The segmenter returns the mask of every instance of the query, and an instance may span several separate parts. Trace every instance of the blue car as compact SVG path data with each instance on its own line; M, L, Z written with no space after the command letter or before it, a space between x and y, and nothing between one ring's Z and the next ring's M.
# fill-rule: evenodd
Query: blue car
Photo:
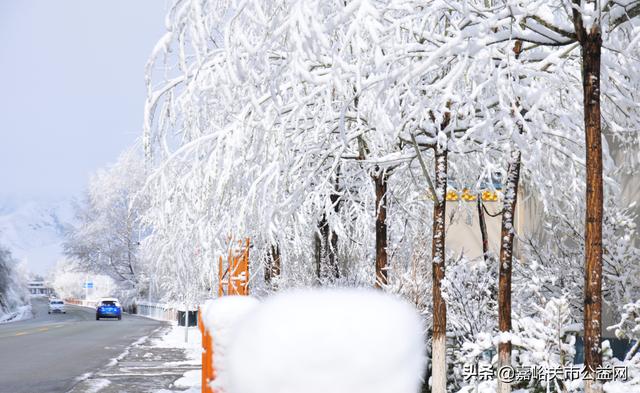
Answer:
M116 318L121 321L122 313L122 309L117 299L113 298L106 298L101 300L97 303L96 314L96 320L99 320L101 318Z

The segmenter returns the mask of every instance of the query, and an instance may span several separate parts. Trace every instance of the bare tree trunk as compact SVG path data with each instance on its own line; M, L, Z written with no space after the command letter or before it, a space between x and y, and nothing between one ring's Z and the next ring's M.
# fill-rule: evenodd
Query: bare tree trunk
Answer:
M314 248L315 266L316 278L319 283L321 279L322 252L322 238L318 232L314 232ZM322 227L320 221L318 224L318 231L321 231Z
M481 193L479 193L477 197L477 208L478 214L479 224L481 235L483 255L484 261L487 262L488 260L489 244L486 223L485 215L483 209L483 203Z
M332 281L340 278L340 272L338 260L338 234L331 228L327 219L326 213L323 213L322 217L318 225L320 233L321 250L320 254L318 269L317 273L320 280L328 279ZM334 212L339 214L340 208L339 181L339 169L335 179L334 190L336 191L329 196Z
M438 144L435 148L435 190L437 194L435 198L432 237L432 252L433 326L432 349L432 393L446 393L447 372L446 353L446 305L441 292L441 283L445 275L445 227L447 172L447 146L442 146Z
M386 218L387 214L387 183L388 177L385 172L381 171L373 176L374 178L376 198L376 277L375 288L382 288L388 284L387 268L388 259L387 252L387 247L388 243Z
M268 286L273 290L277 290L277 282L281 272L281 257L279 247L278 245L272 245L268 251L266 264L265 271L265 281Z
M499 328L500 332L510 332L512 327L511 314L511 298L512 264L515 231L514 222L515 212L517 201L521 161L521 151L516 149L511 154L508 170L504 197L501 227L501 241L499 275L498 304ZM511 366L511 341L500 342L498 346L499 358L498 369L507 366ZM511 384L498 380L498 393L511 393Z
M601 345L602 281L602 230L603 208L603 177L600 106L600 72L601 40L599 32L596 36L589 35L583 44L583 74L586 148L586 206L585 229L585 264L584 331L585 364L591 371L591 376L595 378L595 369L602 365ZM601 392L602 388L600 384L585 380L586 393Z
M318 271L320 281L324 280L331 276L328 272L333 270L332 263L334 259L330 242L333 240L332 236L332 232L329 227L328 221L324 212L319 223L320 239L320 262Z
M589 377L585 381L585 393L600 393L603 389L602 384L595 380L597 367L602 365L601 343L602 327L602 252L603 188L603 176L601 128L600 89L602 39L599 20L593 21L587 30L584 25L579 7L573 7L573 23L582 52L582 70L586 155L586 202L585 225L585 277L584 300L584 338L585 366L589 371ZM579 0L574 0L574 4L579 5Z

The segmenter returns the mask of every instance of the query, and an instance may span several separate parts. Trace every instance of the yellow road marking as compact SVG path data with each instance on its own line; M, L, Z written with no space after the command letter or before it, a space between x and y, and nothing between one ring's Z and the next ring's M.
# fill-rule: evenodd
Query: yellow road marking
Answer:
M56 326L42 327L35 330L23 331L15 333L14 336L21 336L31 334L37 332L45 332L49 330L51 328L60 328L64 326L65 325L54 325Z

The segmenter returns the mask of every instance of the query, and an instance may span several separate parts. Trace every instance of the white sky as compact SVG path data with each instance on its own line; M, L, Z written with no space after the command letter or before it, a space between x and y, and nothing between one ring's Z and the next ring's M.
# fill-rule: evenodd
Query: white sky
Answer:
M85 188L90 173L116 160L120 151L129 146L140 136L146 91L144 84L144 66L153 47L164 31L164 17L167 6L167 0L0 0L0 196L27 197L36 196L41 198L77 196Z

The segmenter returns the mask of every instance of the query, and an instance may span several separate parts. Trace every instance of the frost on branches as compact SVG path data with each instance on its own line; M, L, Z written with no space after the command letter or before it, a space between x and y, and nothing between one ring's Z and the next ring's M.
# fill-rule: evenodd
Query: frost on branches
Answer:
M76 205L76 223L64 243L65 253L75 268L67 268L59 266L58 273L86 272L111 276L119 285L121 292L116 293L116 287L112 296L119 295L121 301L128 303L138 296L147 294L149 289L148 264L143 261L139 250L141 241L147 234L140 220L141 212L145 209L146 201L141 192L145 181L145 167L136 149L132 148L121 155L117 163L105 169L100 170L91 177L85 198ZM57 277L60 285L65 286L63 277Z
M17 262L12 256L9 250L0 245L0 323L6 322L21 317L24 312L31 316L29 302L29 293L26 287L26 274L17 266Z
M402 295L424 313L430 341L437 335L431 388L438 393L469 388L460 371L465 361L510 341L513 365L531 360L551 365L570 363L585 310L600 324L601 298L611 309L638 299L638 251L634 243L637 208L621 199L625 176L639 164L629 147L637 146L640 127L639 68L640 46L637 2L488 1L251 1L175 0L166 19L167 32L157 44L147 66L148 93L143 136L147 173L139 194L146 197L140 220L149 233L141 242L142 263L160 278L159 290L172 301L193 302L208 295L216 285L218 258L234 250L239 239L251 238L251 291L261 295L292 286L373 286ZM486 249L478 261L447 245L448 228L485 207L446 199L447 192L464 189L475 196L486 190L497 192L502 202L496 213L502 221L500 270L497 249ZM552 385L522 384L519 389L561 391L582 387L560 383ZM497 315L500 311L512 322L498 334ZM597 365L599 347L590 346L589 361ZM498 278L501 273L511 281L498 294ZM584 283L585 261L591 278ZM589 339L598 340L597 332L589 330Z

